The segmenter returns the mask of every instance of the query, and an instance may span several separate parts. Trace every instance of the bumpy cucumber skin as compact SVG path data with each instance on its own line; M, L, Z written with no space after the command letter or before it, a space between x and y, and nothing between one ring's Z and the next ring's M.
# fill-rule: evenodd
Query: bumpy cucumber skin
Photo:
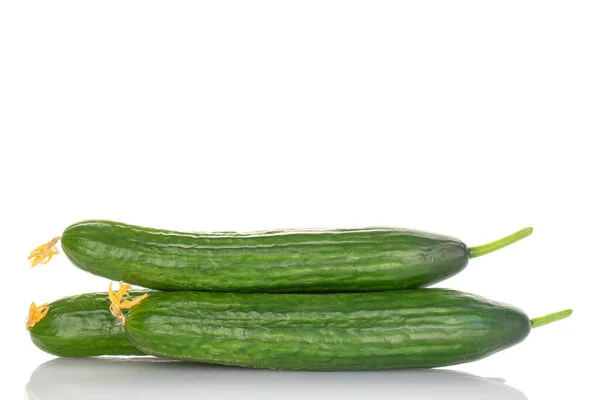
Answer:
M446 366L478 360L522 341L531 329L529 318L519 309L469 294L443 289L415 289L411 290L366 293L318 294L258 294L183 292L162 292L152 294L130 310L124 327L130 339L142 352L161 357L254 368L292 370L376 370L402 368L425 368Z
M130 342L123 327L109 311L110 303L106 293L89 293L60 299L49 304L49 310L46 316L31 328L30 335L33 342L38 348L53 355L69 357L81 357L107 355L143 355ZM143 292L130 292L131 296L139 296Z
M469 258L467 246L459 240L444 236L396 228L378 228L327 230L306 230L239 233L185 233L138 227L110 221L85 221L70 226L64 231L61 241L64 252L77 267L112 280L120 280L144 287L161 290L184 290L230 292L309 293L384 291L428 286L458 273L467 265Z

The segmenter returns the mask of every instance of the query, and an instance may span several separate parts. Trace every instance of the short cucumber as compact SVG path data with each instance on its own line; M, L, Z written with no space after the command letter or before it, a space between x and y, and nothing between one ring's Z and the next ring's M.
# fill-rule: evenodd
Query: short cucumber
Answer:
M142 352L161 357L254 368L292 370L374 370L398 368L423 368L447 366L477 360L519 343L527 337L532 326L566 317L570 311L531 321L522 310L470 294L444 289L414 289L401 291L328 294L251 294L195 292L155 292L131 308L124 320L125 329L132 343Z
M529 235L532 229L527 228L505 238L487 245L469 248L459 240L450 237L412 230L393 228L267 231L244 233L221 232L211 233L189 233L152 229L110 221L90 220L71 225L64 231L61 241L64 252L76 266L91 273L113 280L123 280L139 286L161 290L186 290L232 292L264 292L281 293L304 292L360 292L393 290L427 286L443 280L464 269L469 259L498 249ZM56 239L31 253L32 264L45 263L55 253Z
M91 293L62 298L44 306L48 312L38 321L28 321L28 327L32 341L39 348L44 351L58 356L77 357L108 355L142 355L131 343L126 336L123 326L116 321L109 310L110 302L105 293ZM144 292L131 292L131 296L138 296Z

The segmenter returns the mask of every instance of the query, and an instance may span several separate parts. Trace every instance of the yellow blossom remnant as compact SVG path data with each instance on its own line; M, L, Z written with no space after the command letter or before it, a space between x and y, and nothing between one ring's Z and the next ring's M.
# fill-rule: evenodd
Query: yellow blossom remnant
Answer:
M48 312L49 308L48 302L38 306L37 306L35 302L32 302L29 309L29 313L26 322L26 329L29 330L34 326L42 319L45 317Z
M31 262L31 267L34 267L39 264L45 264L58 254L58 251L55 246L58 241L61 237L55 237L49 242L35 248L30 254L28 258Z
M147 294L143 294L143 295L131 300L123 300L122 298L125 296L130 296L128 291L132 289L132 286L128 284L124 284L121 280L119 283L119 289L115 292L112 288L112 281L109 285L108 295L111 302L110 309L111 313L119 320L121 324L125 325L125 317L122 311L124 309L129 309L136 305L148 296Z

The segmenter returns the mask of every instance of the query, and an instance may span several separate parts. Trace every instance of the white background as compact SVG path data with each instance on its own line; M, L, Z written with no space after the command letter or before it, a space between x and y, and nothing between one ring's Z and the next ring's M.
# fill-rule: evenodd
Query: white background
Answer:
M576 310L570 319L533 331L524 343L480 361L454 368L477 375L500 377L532 399L564 398L592 383L595 373L587 362L597 360L598 299L596 278L598 270L598 148L595 139L600 131L600 10L596 2L522 1L485 2L477 1L222 1L209 2L7 1L0 4L0 156L2 184L2 328L4 376L2 398L22 398L28 378L38 365L52 358L33 346L23 324L30 301L42 302L77 293L106 290L108 281L75 269L62 254L47 265L31 270L26 257L32 248L60 234L67 225L88 218L103 218L160 228L203 231L310 227L401 226L448 234L475 246L528 226L534 227L534 235L500 252L472 261L463 273L438 285L472 292L518 306L534 317L565 308Z

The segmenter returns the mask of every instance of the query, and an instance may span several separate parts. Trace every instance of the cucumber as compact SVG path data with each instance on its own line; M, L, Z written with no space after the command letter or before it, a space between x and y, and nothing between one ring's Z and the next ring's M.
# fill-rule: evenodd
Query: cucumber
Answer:
M489 253L529 235L532 230L527 228L498 241L486 245L469 248L459 240L446 236L398 228L373 228L355 229L267 231L244 233L221 232L211 233L189 233L152 229L109 221L91 220L70 225L63 233L61 240L62 249L73 264L86 271L113 280L122 280L132 284L159 290L239 292L302 293L387 291L427 286L443 280L463 270L470 258ZM52 242L37 248L30 256L33 265L46 262L57 252L54 246L59 239L55 238Z
M443 289L415 289L400 291L328 294L257 294L190 292L155 292L130 309L126 317L119 316L132 343L143 353L167 358L254 368L290 370L377 370L397 368L427 368L453 365L478 360L519 343L527 337L532 327L570 316L570 310L530 321L526 314L517 308L458 291Z
M89 293L62 298L42 307L46 314L41 316L38 322L32 316L38 308L33 305L27 325L33 343L43 351L59 356L72 357L81 357L105 355L143 355L129 341L122 325L116 321L109 310L111 303L105 293ZM138 296L145 292L131 292L131 296Z

